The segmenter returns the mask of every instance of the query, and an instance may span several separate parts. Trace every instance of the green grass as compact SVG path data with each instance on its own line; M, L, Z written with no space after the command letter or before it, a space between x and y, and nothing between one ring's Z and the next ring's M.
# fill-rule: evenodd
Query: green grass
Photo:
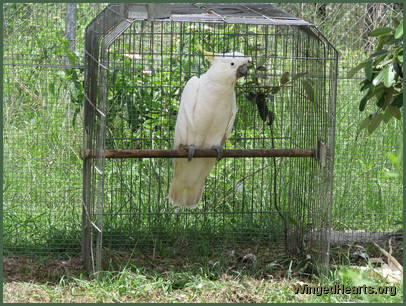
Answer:
M97 281L88 276L82 266L79 258L54 259L50 258L38 258L34 260L22 257L15 259L6 257L5 264L6 277L4 287L4 302L10 302L203 302L264 302L398 302L402 302L403 296L402 283L390 283L371 271L362 272L348 268L348 263L333 270L325 277L318 278L311 274L313 268L310 262L303 261L298 258L285 255L276 249L272 252L270 248L252 249L223 250L204 254L188 251L166 256L148 255L134 248L133 253L106 250L104 269ZM343 284L347 286L396 286L396 296L386 295L351 294L323 295L295 294L292 288L298 284L312 286L332 286L336 284ZM257 256L255 261L244 260L244 255L253 253Z

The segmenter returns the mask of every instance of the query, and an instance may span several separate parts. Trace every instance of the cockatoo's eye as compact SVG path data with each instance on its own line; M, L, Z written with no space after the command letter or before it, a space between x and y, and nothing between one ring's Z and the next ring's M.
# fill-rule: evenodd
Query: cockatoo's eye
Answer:
M232 65L230 66L234 66L234 62L229 63Z

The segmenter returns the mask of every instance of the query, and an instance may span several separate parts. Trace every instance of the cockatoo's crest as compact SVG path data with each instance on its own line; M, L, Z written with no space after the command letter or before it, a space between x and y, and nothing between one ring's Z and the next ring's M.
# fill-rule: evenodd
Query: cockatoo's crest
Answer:
M211 64L209 70L205 73L210 79L221 84L234 84L239 76L242 74L238 74L238 70L243 67L246 72L248 62L251 62L251 57L244 56L244 54L237 52L229 52L231 53L218 54L212 55Z
M209 61L211 63L216 55L216 54L213 53L205 50L203 50L203 54L205 59Z

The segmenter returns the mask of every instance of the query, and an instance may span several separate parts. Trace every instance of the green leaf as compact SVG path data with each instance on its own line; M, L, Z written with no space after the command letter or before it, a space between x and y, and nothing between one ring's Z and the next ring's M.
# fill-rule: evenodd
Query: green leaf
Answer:
M267 62L267 58L260 58L257 64L256 69L262 68L266 63Z
M398 156L397 156L393 153L389 152L388 154L387 152L387 156L390 160L392 164L396 165L400 163Z
M399 62L403 63L403 56L399 56L397 57L399 61Z
M274 94L278 93L281 88L280 86L273 86L270 91L273 95Z
M382 28L378 28L370 32L368 35L369 36L375 37L380 36L386 35L392 32L393 29L388 27L384 27Z
M378 102L376 104L378 107L383 108L384 104L385 104L385 100L384 96L381 96L379 99L377 96Z
M375 96L378 100L383 95L386 90L386 88L382 85L380 85L380 86L372 88L372 96Z
M376 65L377 65L383 61L387 56L388 55L384 54L382 55L376 56L373 62L375 66Z
M251 72L253 73L250 73L250 78L251 76L252 80L254 83L255 84L257 85L258 83L258 78L256 73L255 72Z
M280 82L282 85L287 83L288 82L289 82L290 77L290 73L288 72L284 72L281 77L280 80Z
M394 62L393 61L393 59L391 58L389 59L386 60L386 61L379 63L381 62L377 61L375 63L378 69L379 68L383 68L390 63Z
M387 107L385 112L383 116L383 120L385 123L389 122L389 121L392 117L392 115L389 110L389 107Z
M395 75L395 71L393 65L391 65L384 68L384 85L389 88L390 87L391 87L394 82Z
M267 125L268 124L271 128L274 122L275 118L275 117L274 113L271 111L269 112L268 113L268 117L266 121Z
M364 97L363 97L360 102L359 108L359 112L360 110L361 112L365 110L366 104L368 100L369 99L367 99Z
M314 102L315 97L315 93L311 83L310 80L306 79L302 81L303 86L305 91L306 97L309 101Z
M397 39L401 37L402 37L403 33L403 19L400 24L398 26L395 31L394 38Z
M394 93L395 92L393 87L389 87L391 88L386 89L383 94L382 96L384 99L384 105L383 110L387 106L393 101L393 97Z
M396 98L392 101L391 105L399 108L403 106L403 92L401 93L395 97Z
M367 60L367 61L362 62L355 67L350 70L347 74L347 78L352 78L358 71L366 66L370 61L371 60Z
M396 82L399 80L399 76L403 75L402 67L401 63L400 63L396 60L394 60L393 67L395 74L394 78ZM403 91L403 88L402 89Z
M359 130L361 130L367 128L370 122L370 120L368 116L367 118L366 118L360 122L359 126Z
M365 110L365 107L367 102L370 98L374 96L375 92L375 91L370 88L368 92L364 95L360 102L359 109L361 112Z
M379 125L383 119L383 114L379 113L381 114L379 114L370 120L370 124L369 124L367 129L369 134L372 134L375 129L376 131L376 129Z
M389 35L385 35L387 36L380 36L379 38L379 42L376 48L378 50L382 49L383 46L388 43L392 41L393 39L393 37Z
M372 85L372 83L368 80L365 79L361 84L363 84L361 88L360 89L361 92L365 90L370 88Z
M383 49L378 51L377 51L372 54L371 55L370 57L372 58L378 56L386 54L390 51Z
M308 73L306 72L302 73L299 73L293 76L291 80L292 82L306 75Z
M259 71L267 71L267 68L264 66L260 66L262 67L257 67L256 70Z
M393 17L390 19L392 19L393 27L396 28L397 28L397 27L400 23L400 22L397 18Z
M377 76L373 79L372 83L375 87L376 86L382 82L384 78L385 72L386 74L385 69L389 68L387 66L386 68L380 71Z
M365 75L368 80L372 80L372 76L373 68L372 61L368 61L364 68Z
M392 106L388 106L388 108L387 109L390 114L394 117L399 120L401 119L401 113L398 107Z

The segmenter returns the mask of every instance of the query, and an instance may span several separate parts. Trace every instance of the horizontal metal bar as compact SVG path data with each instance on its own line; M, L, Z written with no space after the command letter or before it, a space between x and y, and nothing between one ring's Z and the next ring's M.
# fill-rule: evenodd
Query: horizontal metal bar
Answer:
M108 140L132 140L130 141L139 140L145 140L166 141L172 141L175 139L172 137L166 137L168 138L162 137L136 137L138 138L130 137L109 137L105 139ZM231 141L240 140L261 140L282 139L290 139L293 137L229 137L231 138L226 138ZM169 116L171 115L166 115Z
M275 214L280 213L276 210L264 211L207 211L185 210L181 211L175 212L169 212L165 211L161 212L136 212L114 213L109 212L103 213L92 213L91 216L98 216L98 215L108 216L115 215L113 216L134 215L190 215L220 215L218 214L225 215L231 215L254 214ZM285 213L289 213L289 211L280 211Z
M222 23L237 24L260 25L281 25L300 26L310 26L311 24L305 21L297 19L277 19L271 20L263 18L257 18L252 16L248 17L231 17L225 16L222 18L218 16L210 15L192 14L187 15L173 15L168 19L154 20L165 22L169 21L182 22L205 22Z
M55 68L77 69L86 69L87 67L79 65L71 65L55 64L51 64L31 63L8 63L7 62L3 63L4 66L8 66L25 67L30 67L28 68L35 67Z
M223 157L227 158L246 157L316 157L316 149L232 149L232 150L223 150ZM183 149L173 150L134 149L118 150L107 149L102 151L101 156L108 158L187 158L187 150ZM213 149L196 149L195 152L194 157L205 158L213 158L217 157L217 151ZM82 152L82 158L84 159L96 157L96 151L87 149Z

